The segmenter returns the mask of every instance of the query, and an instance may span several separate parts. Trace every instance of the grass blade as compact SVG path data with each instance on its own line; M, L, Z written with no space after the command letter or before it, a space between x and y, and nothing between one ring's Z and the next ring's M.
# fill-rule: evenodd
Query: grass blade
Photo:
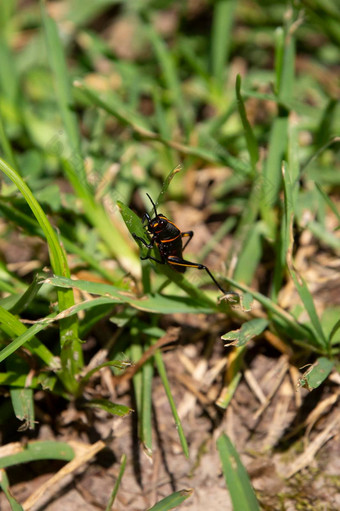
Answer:
M337 228L338 230L340 227L340 214L336 206L332 200L330 198L324 191L318 183L315 183L315 185L318 191L325 202L329 207L338 220L339 224Z
M276 55L276 87L278 99L280 103L278 116L273 122L268 145L268 156L264 167L263 178L263 186L261 204L261 209L262 217L265 221L269 229L270 236L274 242L275 235L275 221L273 217L272 209L277 200L282 180L281 169L281 165L286 149L288 137L288 109L282 105L291 103L294 84L295 60L295 39L293 27L293 10L289 11L290 17L284 31L280 31L277 45L278 49Z
M163 386L167 396L174 419L176 427L182 447L184 453L187 458L189 458L189 451L187 443L181 422L177 412L176 406L172 395L170 385L168 380L164 363L161 354L161 353L158 349L154 356L158 372L162 381Z
M0 158L0 169L19 189L32 211L45 235L49 250L51 265L54 272L58 275L69 277L70 275L66 256L57 236L40 205L36 200L30 189L16 171ZM63 348L67 343L70 349L68 352L69 356L66 356L63 367L67 368L64 373L64 384L71 392L75 389L77 385L74 377L79 371L83 364L82 352L78 336L78 326L77 317L63 319L60 324L60 337L62 354L64 357ZM58 297L59 309L62 311L74 305L74 298L72 290L58 290ZM77 353L76 358L73 353Z
M10 310L12 314L18 314L25 310L28 306L32 302L39 291L42 285L42 281L45 276L43 273L37 273L34 277L32 282L24 293L20 296L19 296L17 301L13 305Z
M250 159L254 172L255 172L256 163L258 162L259 158L259 152L257 142L255 137L251 126L248 120L245 107L243 98L241 94L241 76L237 74L236 83L236 94L239 113L245 133L246 142Z
M24 344L27 343L26 347L30 352L38 357L52 369L60 369L57 357L52 354L48 348L35 337L35 334L46 327L38 328L29 335L28 332L32 330L28 328L14 315L2 307L0 305L0 323L1 329L7 334L9 338L14 338L14 340L0 352L0 361L4 360L18 349ZM19 338L25 338L25 341L18 341Z
M328 376L334 366L334 362L325 357L319 357L315 363L306 371L302 377L299 382L302 387L306 387L310 391L314 389L319 387L322 383Z
M124 417L128 415L132 410L127 406L115 403L112 402L106 399L92 399L83 403L83 407L93 408L97 408L103 410L108 413L115 416Z
M118 476L116 481L111 495L106 508L105 511L111 511L117 494L118 492L121 481L126 467L126 463L127 459L125 454L123 454L121 460L121 464Z
M23 421L24 424L19 428L19 431L23 431L27 429L34 430L34 408L33 393L32 389L28 388L11 388L10 391L10 395L13 408L15 415L19 421Z
M32 441L19 448L19 451L14 454L1 457L0 460L0 468L5 468L19 464L33 461L50 459L54 459L66 461L71 461L74 457L74 452L67 442L45 441Z
M189 128L188 112L188 107L183 98L181 87L181 83L178 74L178 70L176 67L176 62L173 55L155 29L153 24L150 23L147 27L147 33L154 50L163 74L166 88L171 96L172 102L176 108L177 115L182 121L188 138L190 127Z
M127 303L136 309L154 313L159 313L164 314L180 312L195 313L208 313L214 310L208 303L189 297L175 295L164 295L156 293L152 293L138 298L134 295L130 294L123 290L105 284L54 277L44 281L58 287L72 288L81 289L91 293L103 295L101 298L94 298L76 305L64 311L61 314L42 321L51 322L62 319L62 315L73 315L83 310L87 310L97 306L111 303L113 306L119 303ZM106 293L104 289L110 289Z
M217 446L222 464L223 474L230 493L234 511L261 511L253 489L250 482L249 477L241 461L237 452L228 437L224 433L217 439Z
M192 495L193 490L180 490L166 497L160 501L151 508L148 509L148 511L168 511L176 508Z
M54 74L56 95L61 115L67 136L66 140L73 156L80 153L80 139L76 114L71 110L72 98L71 87L69 81L69 76L57 26L54 20L46 13L45 2L41 0L40 4L41 6L42 17L48 51L49 61ZM78 170L83 184L86 183L86 179L83 165L80 165ZM83 161L80 158L79 162Z
M8 477L4 469L0 469L0 486L4 493L10 505L11 509L11 511L24 511L22 507L12 495L10 490Z
M250 340L259 335L265 330L269 323L267 319L261 318L256 318L242 324L241 328L237 330L231 331L221 336L222 340L234 341L226 345L240 347L248 343Z
M151 358L144 363L141 370L142 374L142 386L140 428L140 438L143 443L143 446L147 454L150 456L152 455L152 384L154 372L153 365L153 359ZM148 344L144 347L147 348Z
M288 269L293 280L302 302L309 316L315 332L315 342L321 347L326 348L330 348L330 345L327 340L320 321L318 317L311 293L310 292L304 279L296 274L292 260L293 242L294 201L293 190L293 185L289 171L284 163L282 170L284 187L285 227L286 227L285 240L287 263Z
M13 341L0 351L0 362L4 360L22 346L33 338L38 333L48 327L48 322L40 323L34 325L28 329L17 319L18 323L25 329ZM36 355L40 357L43 361L49 361L49 368L57 370L61 368L57 361L58 359L49 352L45 346L41 347L40 341L39 344L34 346ZM8 319L16 318L6 311L0 306L0 322L3 331L9 332L10 328L6 327ZM56 315L53 314L44 319L48 320L52 318Z
M214 3L213 20L211 38L211 74L217 86L219 91L222 91L225 78L225 72L227 65L232 37L232 32L234 17L234 12L237 2L234 0L219 0Z

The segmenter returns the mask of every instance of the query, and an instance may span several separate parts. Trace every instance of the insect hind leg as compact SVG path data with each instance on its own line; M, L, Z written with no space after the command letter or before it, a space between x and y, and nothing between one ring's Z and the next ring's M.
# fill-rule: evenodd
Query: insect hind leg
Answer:
M185 260L179 257L170 255L167 259L167 262L172 265L182 267L188 267L195 268L201 270L206 270L206 271L212 280L221 292L225 295L226 291L222 288L208 268L204 265L197 263Z

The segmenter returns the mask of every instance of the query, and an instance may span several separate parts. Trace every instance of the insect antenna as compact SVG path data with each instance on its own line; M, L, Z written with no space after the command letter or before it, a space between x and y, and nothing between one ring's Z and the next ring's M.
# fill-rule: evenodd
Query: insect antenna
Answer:
M156 206L152 199L148 193L146 193L147 196L151 202L152 203L156 218L158 215L157 211Z

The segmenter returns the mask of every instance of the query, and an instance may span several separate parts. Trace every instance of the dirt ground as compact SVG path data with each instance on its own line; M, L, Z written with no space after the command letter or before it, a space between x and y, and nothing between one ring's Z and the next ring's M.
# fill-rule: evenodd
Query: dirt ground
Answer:
M160 499L177 490L193 488L193 495L179 508L194 511L232 509L230 499L226 488L216 447L216 439L223 432L227 433L237 449L250 476L263 510L340 510L340 446L339 437L340 417L336 377L332 377L320 388L312 392L297 387L298 373L286 354L280 353L264 340L254 341L247 352L244 375L227 410L223 410L215 404L224 392L227 366L230 362L230 348L225 348L220 338L223 319L210 317L177 315L165 319L164 324L175 321L180 327L179 340L164 349L164 359L173 392L190 450L189 460L184 457L164 390L157 375L154 381L153 396L154 432L152 457L147 455L137 439L137 418L135 412L124 418L113 418L104 413L86 415L75 409L74 405L51 401L51 396L37 394L37 418L39 422L34 437L41 440L52 439L83 442L90 445L102 439L106 445L95 457L53 485L48 484L49 478L60 470L63 463L46 461L8 469L13 494L22 503L45 483L47 488L31 510L62 511L76 510L89 511L105 509L118 474L122 455L127 454L127 465L113 509L137 511L147 509ZM114 401L130 405L131 381L125 381L114 390ZM112 391L111 372L104 370L95 384L96 389L107 395ZM9 511L9 507L2 494L0 500L0 511ZM15 425L10 438L16 440ZM28 440L33 436L20 434Z

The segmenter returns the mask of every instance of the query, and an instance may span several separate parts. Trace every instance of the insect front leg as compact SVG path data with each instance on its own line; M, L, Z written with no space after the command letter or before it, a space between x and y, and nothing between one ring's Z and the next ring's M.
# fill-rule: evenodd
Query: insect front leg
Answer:
M132 233L133 238L136 240L140 241L146 248L151 249L154 247L154 240L152 239L150 243L147 243L143 238L139 236L134 233Z
M159 260L153 257L153 256L148 255L144 257L140 256L140 259L143 260L147 260L149 259L154 261L160 264L166 264L166 261L164 260Z
M134 238L134 239L140 241L144 246L150 250L151 249L154 247L155 241L153 237L150 243L147 243L143 238L133 233L132 234ZM140 256L141 261L142 260L146 260L149 259L154 261L160 264L165 264L166 262L164 258L161 259L163 260L159 260L148 254L145 256Z

